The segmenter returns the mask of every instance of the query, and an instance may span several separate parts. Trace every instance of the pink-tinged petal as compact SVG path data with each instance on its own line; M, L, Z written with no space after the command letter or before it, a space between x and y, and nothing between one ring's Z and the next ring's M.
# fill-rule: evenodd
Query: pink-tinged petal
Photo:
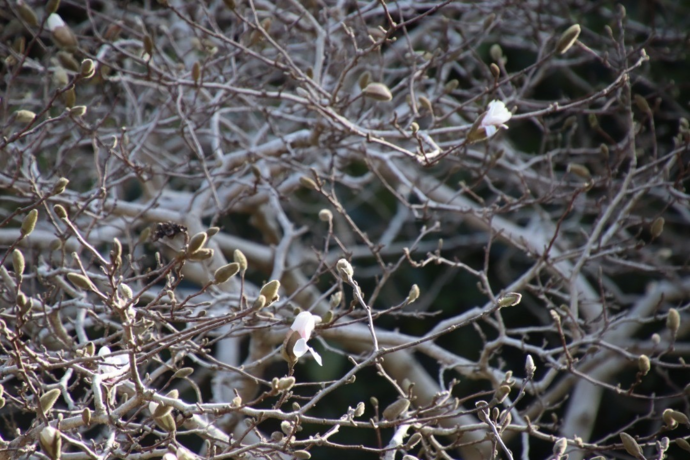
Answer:
M293 348L293 354L298 358L299 358L305 354L310 348L307 344L306 340L302 338L301 338L296 341L296 342Z
M302 338L306 341L309 340L317 322L317 318L319 322L320 321L319 317L305 311L298 314L293 323L291 329L299 333Z
M311 347L309 347L309 351L317 363L321 366L323 365L321 356Z

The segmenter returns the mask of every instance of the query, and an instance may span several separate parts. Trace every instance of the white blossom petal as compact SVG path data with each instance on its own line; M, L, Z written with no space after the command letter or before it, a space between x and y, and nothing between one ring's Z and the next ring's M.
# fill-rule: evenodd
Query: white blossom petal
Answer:
M306 340L302 338L301 338L296 341L296 342L293 348L293 354L298 358L304 355L310 348L307 344Z
M487 137L488 138L492 137L497 131L497 129L496 127L492 125L489 125L484 127L485 132Z
M298 314L293 323L291 327L292 330L298 332L305 341L309 340L314 329L316 324L321 321L321 318L317 316L305 311Z
M512 113L510 112L502 101L495 100L491 102L490 101L488 109L481 122L481 126L487 130L487 136L490 137L496 132L495 129L490 132L489 127L499 128L497 127L509 128L504 124L512 117Z
M323 366L321 356L311 347L309 347L309 351L310 353L318 364L321 366Z

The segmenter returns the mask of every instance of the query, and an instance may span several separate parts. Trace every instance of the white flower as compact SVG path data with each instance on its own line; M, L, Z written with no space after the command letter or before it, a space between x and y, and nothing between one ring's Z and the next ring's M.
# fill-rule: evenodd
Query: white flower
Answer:
M304 355L308 350L320 366L322 364L322 360L319 354L312 348L307 345L316 324L320 322L321 318L308 312L302 312L297 315L292 325L291 329L299 334L301 338L296 341L293 350L293 354L298 358Z
M56 30L57 28L65 26L64 22L60 16L54 13L50 14L47 20L47 26L48 30L52 32Z
M98 365L98 372L103 380L114 379L129 371L129 359L126 354L112 355L108 346L102 346L98 352L98 356L102 358L104 362Z
M509 128L505 123L512 117L512 113L508 110L502 101L495 100L489 103L489 107L482 120L480 126L484 128L487 138L493 136L497 131L499 126L505 129Z

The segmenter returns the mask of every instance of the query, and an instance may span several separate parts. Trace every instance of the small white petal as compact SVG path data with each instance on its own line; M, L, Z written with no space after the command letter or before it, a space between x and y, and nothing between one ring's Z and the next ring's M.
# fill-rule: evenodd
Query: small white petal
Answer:
M56 29L66 25L60 16L54 13L53 13L49 15L47 22L47 28L52 32Z
M497 131L497 128L493 125L488 125L484 127L487 138L489 138L493 136Z
M309 351L318 364L321 366L323 365L321 356L311 347L309 347Z
M304 355L310 348L307 344L306 340L301 338L296 341L296 342L293 348L293 354L298 358Z

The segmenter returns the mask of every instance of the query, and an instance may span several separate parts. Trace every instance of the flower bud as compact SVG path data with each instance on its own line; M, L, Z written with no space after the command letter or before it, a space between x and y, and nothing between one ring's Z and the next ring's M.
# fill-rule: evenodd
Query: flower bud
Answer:
M686 451L690 452L690 443L684 439L682 438L677 438L675 441L676 444L682 449Z
M371 73L368 71L364 71L360 76L358 80L358 84L361 90L363 90L368 86L371 81Z
M20 279L23 274L25 269L25 259L23 254L20 250L15 248L12 254L12 258L13 268L16 276Z
M45 426L39 434L39 444L48 457L53 460L57 460L60 458L61 450L61 436L58 430L51 426Z
M646 99L642 96L638 94L634 94L634 100L639 110L647 114L651 114L652 112L650 107Z
M91 419L91 412L90 408L86 407L82 410L81 416L82 420L85 425L90 425Z
M187 377L194 373L194 369L190 367L185 367L176 371L174 375L173 374L173 378L182 379Z
M83 105L78 105L80 106L75 106L70 109L69 110L70 115L71 115L78 118L81 117L86 114L87 110L87 106Z
M494 62L500 62L503 55L502 49L500 45L498 44L493 44L490 48L489 53L491 57Z
M632 456L637 459L642 458L642 450L639 445L633 437L623 431L620 435L621 440L626 451Z
M499 308L508 307L518 305L521 301L522 295L518 293L514 292L509 292L501 296L497 301Z
M73 87L68 89L62 93L62 98L66 108L73 108L76 102L76 96L74 88Z
M234 276L239 272L240 268L240 263L234 262L225 265L217 269L214 274L214 280L215 284L220 284L224 283Z
M417 284L413 284L409 292L407 299L407 303L410 304L414 302L419 298L420 294L420 290Z
M289 376L291 377L286 377L279 379L277 386L277 388L281 391L287 391L291 389L295 384L296 380L295 377Z
M15 114L15 119L18 123L23 124L28 124L32 122L33 122L37 115L33 112L28 110L18 110Z
M39 402L42 412L47 415L52 409L55 403L61 394L61 390L57 388L54 388L41 396Z
M525 365L525 370L527 375L531 378L533 377L536 370L536 366L533 359L531 355L527 355Z
M34 11L30 6L26 5L24 1L19 0L16 5L16 9L19 16L28 24L33 27L37 27L39 23L37 16Z
M321 221L325 222L329 222L332 220L333 216L330 210L326 209L323 209L319 211L318 216Z
M347 280L352 278L354 274L353 268L349 262L345 259L339 259L336 264L336 269L339 274L343 280Z
M638 361L638 366L639 370L642 375L647 375L651 368L650 360L649 359L646 355L643 354L639 356Z
M285 420L281 422L280 427L284 434L289 435L292 433L292 425L289 421Z
M416 432L410 437L405 445L406 449L411 449L415 447L421 440L422 438L422 434L418 432Z
M671 308L668 313L667 317L666 326L672 333L675 337L675 335L679 329L681 320L680 315L675 308Z
M46 5L45 10L46 13L50 15L51 14L55 13L58 9L60 4L60 0L49 0Z
M568 172L573 174L586 180L591 180L591 174L586 166L574 163L569 163L567 169Z
M263 308L266 304L266 297L263 295L259 295L255 301L253 302L252 309L257 311Z
M61 194L65 191L66 188L69 183L69 181L67 178L61 177L55 184L53 188L51 193L53 196Z
M61 219L65 220L68 218L68 214L66 210L62 205L58 204L55 204L53 208L57 216Z
M188 253L193 253L201 249L206 242L208 235L204 232L199 232L193 236L190 240L188 247Z
M80 274L71 272L66 274L69 281L77 287L83 290L90 291L94 289L93 285L89 278Z
M364 414L365 410L365 405L363 402L359 402L356 407L353 415L356 417L360 417Z
M497 79L500 77L500 68L495 63L491 63L490 66L490 70L494 78Z
M92 78L95 73L95 66L93 60L89 59L84 59L81 64L80 69L80 73L83 78L88 79Z
M559 457L564 454L565 451L567 447L567 439L563 437L560 438L555 441L553 449L553 454L558 457Z
M38 209L32 209L23 220L20 230L21 237L27 237L32 233L35 228L38 216Z
M72 30L67 26L59 15L55 13L49 15L47 22L47 28L52 34L54 42L60 47L69 49L78 47L78 42Z
M581 32L581 28L579 24L575 24L567 29L561 36L556 46L556 52L560 54L564 54L566 52L574 45L578 38Z
M242 404L242 399L240 396L236 396L231 402L231 407L234 408L239 408Z
M300 184L304 187L310 189L317 190L318 188L317 184L310 178L306 176L301 176L299 179Z
M304 450L298 450L293 452L293 456L297 459L302 460L307 460L311 458L311 455L308 451Z
M686 415L682 412L671 410L668 416L677 423L686 425L690 425L690 421Z
M494 398L496 402L496 403L501 404L507 397L510 393L511 390L510 386L506 385L502 385L495 391Z
M387 407L384 410L382 414L384 420L387 420L391 421L396 419L406 411L407 411L410 406L410 401L407 399L398 399Z
M238 249L235 249L233 254L233 258L234 262L238 263L240 268L241 273L247 272L246 271L248 267L248 263L246 258L242 251Z
M362 91L365 97L367 97L376 101L386 102L392 100L392 94L389 88L385 84L381 83L369 83Z
M453 79L449 81L444 85L444 92L448 94L448 93L452 93L459 85L459 81L457 79Z
M278 292L281 283L277 280L272 280L263 286L260 291L260 295L264 296L266 300L269 305L279 299Z

